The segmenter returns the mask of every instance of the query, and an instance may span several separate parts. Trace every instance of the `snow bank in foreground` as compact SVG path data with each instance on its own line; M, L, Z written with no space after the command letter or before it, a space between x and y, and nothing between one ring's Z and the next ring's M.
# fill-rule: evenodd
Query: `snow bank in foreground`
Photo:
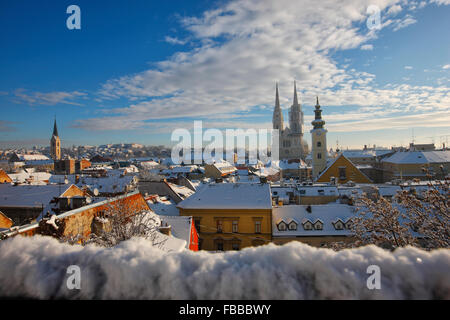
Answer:
M220 254L197 252L165 253L151 246L145 239L134 239L124 242L112 249L90 246L84 247L62 244L49 237L19 237L0 242L0 296L22 296L45 299L49 298L116 299L330 299L400 299L411 298L415 299L450 298L450 250L426 252L413 248L400 249L391 253L373 246L337 252L326 249L317 249L298 243L291 243L280 247L273 245ZM381 268L381 290L369 290L365 284L370 275L366 273L367 267L374 264ZM78 265L81 269L81 290L68 290L66 284L69 275L65 272L70 265Z

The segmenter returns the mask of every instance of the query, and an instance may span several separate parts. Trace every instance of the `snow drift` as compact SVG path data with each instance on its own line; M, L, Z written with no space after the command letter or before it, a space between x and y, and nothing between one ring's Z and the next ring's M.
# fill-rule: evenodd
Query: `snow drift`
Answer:
M373 246L335 252L328 249L318 249L299 243L290 243L283 246L270 245L220 254L184 251L177 253L166 253L153 247L145 239L134 239L126 241L113 248L106 248L90 245L85 247L63 244L52 238L39 236L28 238L20 236L0 242L0 297L10 297L88 299L450 299L450 251L445 249L427 252L412 247L399 249L392 253ZM69 276L66 272L69 265L78 265L81 270L81 290L68 290L66 284ZM378 265L381 270L381 290L369 290L366 285L369 275L366 268L370 265Z

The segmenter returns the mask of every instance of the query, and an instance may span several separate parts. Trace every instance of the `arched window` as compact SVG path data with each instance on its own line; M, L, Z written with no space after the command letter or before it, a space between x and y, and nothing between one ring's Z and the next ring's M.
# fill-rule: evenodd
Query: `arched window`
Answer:
M318 160L319 159L323 158L321 157L321 153L318 153L317 156Z
M321 147L321 142L319 140L317 143L317 147Z

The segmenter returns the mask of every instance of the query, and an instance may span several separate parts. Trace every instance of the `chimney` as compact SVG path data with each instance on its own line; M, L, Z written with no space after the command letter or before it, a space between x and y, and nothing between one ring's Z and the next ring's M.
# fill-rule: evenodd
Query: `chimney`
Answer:
M168 235L166 236L171 236L172 232L171 234L171 226L166 223L161 223L163 224L159 227L159 231L163 234Z

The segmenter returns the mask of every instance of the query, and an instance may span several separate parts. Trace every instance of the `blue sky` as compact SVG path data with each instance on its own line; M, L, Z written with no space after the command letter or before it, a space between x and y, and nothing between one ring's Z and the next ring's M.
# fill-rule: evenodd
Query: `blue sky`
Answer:
M194 120L203 120L203 127L220 128L270 128L275 94L275 81L279 82L281 102L285 120L293 95L293 82L296 78L299 97L305 115L305 138L309 142L315 96L319 95L328 132L328 146L355 147L374 144L387 146L408 144L412 138L413 129L416 142L441 144L450 138L450 100L449 89L450 57L450 0L422 1L370 0L324 1L267 1L245 0L221 2L203 1L39 1L5 0L0 3L0 107L3 115L0 121L0 147L17 146L47 145L52 131L53 118L56 114L63 145L129 142L170 145L171 132L177 128L191 128ZM68 30L66 26L66 8L73 3L81 8L81 30ZM380 9L381 29L369 30L366 23L368 5L375 5Z

